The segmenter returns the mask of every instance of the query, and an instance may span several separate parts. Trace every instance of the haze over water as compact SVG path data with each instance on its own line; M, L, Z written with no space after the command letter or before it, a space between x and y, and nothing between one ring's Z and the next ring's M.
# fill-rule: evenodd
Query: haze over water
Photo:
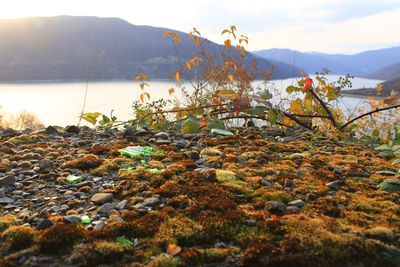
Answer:
M3 111L14 113L25 109L36 114L45 125L57 125L62 126L78 124L78 117L82 108L86 84L85 82L72 82L64 83L50 82L48 83L22 83L0 84L0 105ZM103 82L90 82L89 87L85 112L99 112L109 115L110 111L114 108L114 115L121 121L132 119L132 104L133 100L138 99L141 92L139 84L131 81L105 81ZM169 95L168 90L174 86L179 98L179 91L175 83L165 80L152 80L147 90L150 94L152 100L162 98L169 99ZM289 85L296 83L296 78L281 80L274 80L267 86L282 92ZM381 81L361 78L356 78L352 80L353 88L374 87ZM343 100L351 110L365 100L363 99L344 97ZM328 75L329 82L336 81L339 76Z

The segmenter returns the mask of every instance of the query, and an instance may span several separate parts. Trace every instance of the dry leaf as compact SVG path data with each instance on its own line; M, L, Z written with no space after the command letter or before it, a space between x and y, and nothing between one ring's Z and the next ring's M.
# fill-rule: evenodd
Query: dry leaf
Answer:
M173 244L169 244L167 248L167 253L172 256L174 256L180 253L182 249L180 249L182 248L178 246Z

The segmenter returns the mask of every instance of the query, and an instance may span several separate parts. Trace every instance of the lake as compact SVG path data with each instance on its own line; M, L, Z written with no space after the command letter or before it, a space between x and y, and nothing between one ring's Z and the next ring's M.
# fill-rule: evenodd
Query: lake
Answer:
M78 124L78 117L82 108L86 86L86 82L47 82L45 83L4 83L0 84L0 106L2 106L2 110L11 113L16 113L24 109L36 114L45 125L57 125L62 126ZM132 101L139 98L141 91L138 83L131 81L94 81L89 83L85 112L101 112L107 115L114 109L114 115L120 120L128 120L132 118ZM150 86L146 87L146 91L150 93L152 99L169 98L168 90L173 87L178 91L175 83L167 80L155 80L149 82ZM353 88L364 88L373 87L383 81L360 78L356 78L352 80ZM268 85L269 88L274 88L283 93L286 87L296 82L296 78L271 81ZM364 101L366 99L345 97L341 105L345 105L352 109ZM330 82L337 80L339 76L331 75L326 76Z

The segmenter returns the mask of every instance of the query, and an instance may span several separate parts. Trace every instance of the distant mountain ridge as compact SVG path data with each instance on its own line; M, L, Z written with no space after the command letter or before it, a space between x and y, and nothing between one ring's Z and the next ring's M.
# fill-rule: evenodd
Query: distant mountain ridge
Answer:
M373 79L390 80L395 78L398 76L400 76L400 62L393 64L385 67L374 72L363 76L366 78Z
M91 79L131 79L140 73L144 73L152 78L168 78L171 68L177 67L177 59L170 40L162 37L165 31L173 31L170 29L133 25L121 19L113 18L60 16L56 17L40 17L0 20L0 81L39 80L82 80L86 79L91 65L102 51L105 51L94 67ZM273 61L274 71L272 78L279 79L297 76L298 70L285 63ZM190 59L193 55L192 44L187 41L178 46L182 59ZM266 59L259 58L249 53L248 59L249 63L252 58L258 58L260 70L265 70L272 66L272 62ZM211 42L208 47L212 51L217 51L218 45ZM176 31L182 41L187 33Z
M278 60L294 66L303 70L310 74L321 71L324 68L330 70L332 74L348 74L360 76L372 73L384 67L400 62L400 47L394 47L392 48L388 48L376 50L372 50L352 55L336 54L332 54L313 52L308 53L287 49L270 49L253 51L253 53L264 58Z

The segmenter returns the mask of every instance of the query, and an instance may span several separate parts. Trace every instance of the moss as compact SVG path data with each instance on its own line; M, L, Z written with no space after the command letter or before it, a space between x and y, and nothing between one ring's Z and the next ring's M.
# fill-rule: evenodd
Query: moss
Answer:
M35 142L34 139L27 135L19 135L21 136L14 137L8 140L8 142L12 143L12 144L17 146L23 144L30 144Z
M10 227L11 226L17 225L19 222L19 220L13 215L5 215L1 217L0 218L0 233L4 231Z
M179 266L181 265L181 261L178 257L174 257L168 254L164 253L162 253L153 259L147 266L150 267L172 267Z
M94 243L76 247L73 252L71 257L72 259L72 263L87 266L91 266L107 264L115 264L121 261L125 255L128 260L134 253L134 246L130 245L118 244L112 241L96 241Z
M39 232L38 231L27 226L11 226L1 234L1 238L6 241L6 243L10 250L23 249L27 248L33 245L37 236Z
M201 150L200 154L203 156L207 155L212 156L216 156L214 155L218 156L222 154L223 153L219 150L214 148L206 148L202 150Z
M88 154L90 155L86 155L79 159L77 159L70 161L64 162L61 166L62 169L70 168L74 168L84 170L95 168L101 165L103 161L103 160L94 155Z
M103 176L107 174L109 174L114 171L117 171L120 167L116 164L111 163L113 162L105 161L103 164L96 168L90 171L91 174L95 176Z
M65 253L65 249L72 247L76 243L82 240L85 236L86 231L84 227L80 224L70 224L58 223L53 226L43 231L39 237L37 243L39 246L41 251L45 253Z
M278 190L270 188L266 189L267 188L262 188L257 190L252 194L252 198L253 198L255 202L258 201L279 201L284 203L288 203L294 199L294 195L290 192L286 190Z

